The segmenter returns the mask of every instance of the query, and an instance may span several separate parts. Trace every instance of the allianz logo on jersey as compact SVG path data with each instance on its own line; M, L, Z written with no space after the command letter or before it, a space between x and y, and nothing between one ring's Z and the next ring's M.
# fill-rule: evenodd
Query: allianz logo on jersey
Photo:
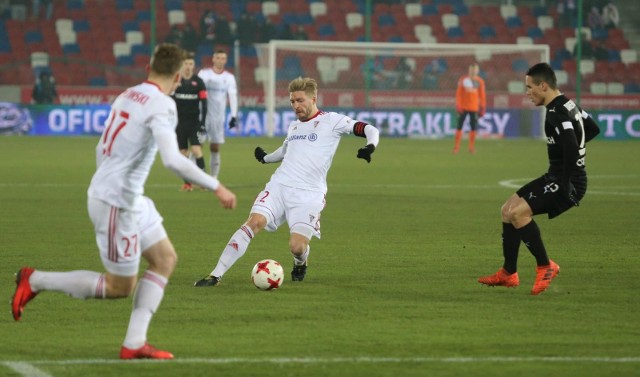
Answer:
M316 133L312 133L308 135L292 135L288 137L287 141L306 140L308 140L312 142L317 140L318 139L318 135Z
M547 137L547 144L556 144L555 139L552 137Z

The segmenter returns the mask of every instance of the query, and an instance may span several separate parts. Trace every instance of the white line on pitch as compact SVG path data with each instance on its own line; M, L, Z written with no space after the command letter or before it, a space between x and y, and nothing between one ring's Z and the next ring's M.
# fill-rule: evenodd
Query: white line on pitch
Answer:
M51 377L53 376L33 366L33 363L21 361L2 361L1 364L21 375L27 377Z

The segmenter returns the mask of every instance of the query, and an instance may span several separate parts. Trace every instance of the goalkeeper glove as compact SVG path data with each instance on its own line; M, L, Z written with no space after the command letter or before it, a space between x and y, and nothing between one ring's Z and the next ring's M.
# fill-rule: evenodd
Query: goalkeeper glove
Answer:
M371 154L375 151L375 147L373 144L369 144L364 147L359 149L357 154L357 158L360 158L366 160L368 164L369 163L371 162Z
M237 124L237 120L236 117L232 117L228 123L229 129L231 129L235 128Z
M263 164L265 164L266 163L264 159L264 157L268 154L260 147L256 147L255 152L254 150L254 155L257 160Z

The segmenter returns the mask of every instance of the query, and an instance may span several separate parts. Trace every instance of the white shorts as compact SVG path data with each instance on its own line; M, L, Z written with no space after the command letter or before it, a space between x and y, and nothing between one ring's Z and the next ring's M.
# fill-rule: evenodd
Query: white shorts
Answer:
M210 143L219 144L225 144L225 118L214 118L207 116L205 122L207 137Z
M253 213L258 213L266 217L267 221L266 230L272 232L276 230L285 220L288 224L291 232L301 234L310 239L313 236L320 238L320 216L325 204L325 195L321 192L298 189L269 182L256 198L251 211Z
M88 212L95 229L96 239L101 259L106 270L114 275L123 276L134 276L138 274L140 259L142 252L154 244L166 238L167 234L162 224L163 219L156 209L152 200L143 196L135 210L127 210L113 206L101 200L93 198L88 198Z

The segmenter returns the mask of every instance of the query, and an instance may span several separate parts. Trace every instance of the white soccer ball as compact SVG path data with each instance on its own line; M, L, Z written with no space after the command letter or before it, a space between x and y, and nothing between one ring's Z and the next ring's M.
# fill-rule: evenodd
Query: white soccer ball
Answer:
M280 263L271 259L265 259L258 262L254 267L251 274L251 278L254 285L261 290L270 290L279 288L282 284L284 279L284 272Z

